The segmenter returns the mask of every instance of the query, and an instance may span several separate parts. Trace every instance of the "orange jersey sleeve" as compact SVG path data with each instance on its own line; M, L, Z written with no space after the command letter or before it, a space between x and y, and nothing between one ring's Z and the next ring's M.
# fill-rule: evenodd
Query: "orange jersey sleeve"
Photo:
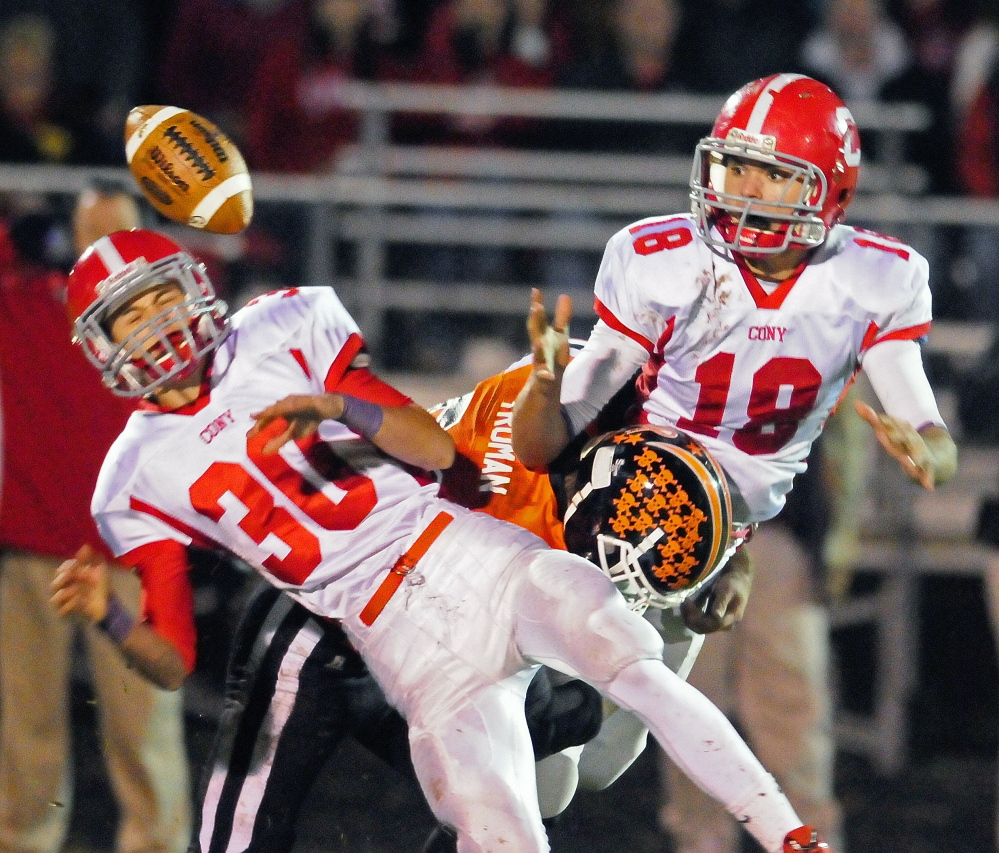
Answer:
M455 440L458 455L455 464L443 474L442 494L449 499L470 508L516 524L536 534L553 547L565 550L562 522L558 514L557 499L548 474L527 469L516 458L511 447L511 418L514 401L530 373L530 364L523 367L485 379L469 394L431 410Z

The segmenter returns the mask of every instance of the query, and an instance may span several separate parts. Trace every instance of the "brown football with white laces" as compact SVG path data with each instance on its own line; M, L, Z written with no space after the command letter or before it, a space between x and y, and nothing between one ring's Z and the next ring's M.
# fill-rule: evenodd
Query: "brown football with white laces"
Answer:
M239 232L250 223L253 213L252 183L244 158L232 140L212 122L188 110L171 106L145 105L133 108L128 115L125 128L125 150L127 163L144 196L156 210L171 220L216 233L231 234Z

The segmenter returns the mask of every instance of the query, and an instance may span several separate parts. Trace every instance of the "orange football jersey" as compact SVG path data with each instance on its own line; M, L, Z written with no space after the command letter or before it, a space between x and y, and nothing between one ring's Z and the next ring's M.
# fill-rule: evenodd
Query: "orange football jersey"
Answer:
M559 517L556 497L548 472L529 470L516 459L511 446L511 420L514 401L530 374L531 364L482 380L470 394L450 400L431 409L432 413L456 441L457 455L454 465L443 473L442 495L467 507L516 524L538 535L554 548L565 549L562 523Z

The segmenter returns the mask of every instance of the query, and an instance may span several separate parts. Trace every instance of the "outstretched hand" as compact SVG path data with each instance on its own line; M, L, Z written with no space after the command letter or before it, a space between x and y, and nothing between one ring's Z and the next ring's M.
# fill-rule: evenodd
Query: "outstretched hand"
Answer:
M100 622L107 614L110 591L110 567L106 559L88 545L83 545L73 558L62 563L57 570L54 578L50 584L51 596L50 600L60 616L79 614L92 623Z
M871 425L880 444L889 455L897 461L908 476L928 490L933 490L936 482L936 470L935 459L923 438L912 425L905 421L887 414L880 414L867 404L859 400L854 403L855 409L860 416Z
M247 434L248 439L252 439L264 431L273 423L280 420L285 422L285 428L279 433L270 437L261 449L264 454L274 454L287 442L308 437L315 434L324 420L336 420L343 414L344 404L342 395L333 393L312 395L290 395L258 412L251 415L256 421Z
M536 377L545 380L552 380L564 370L569 361L568 329L572 311L571 297L564 294L560 295L556 302L554 317L550 325L540 289L532 288L530 309L527 325L533 356L534 372Z

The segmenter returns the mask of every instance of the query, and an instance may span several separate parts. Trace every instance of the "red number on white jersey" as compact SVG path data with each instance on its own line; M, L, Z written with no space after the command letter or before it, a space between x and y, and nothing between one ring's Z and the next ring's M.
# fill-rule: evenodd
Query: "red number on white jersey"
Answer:
M196 511L217 523L228 513L242 530L260 547L271 553L261 562L277 579L296 584L302 583L321 562L321 551L318 539L302 525L285 509L276 506L270 492L241 465L229 462L214 462L189 490L190 499Z
M639 255L649 255L664 250L669 250L682 247L692 242L693 237L689 229L684 227L676 227L668 229L657 231L637 237L633 242L633 248Z
M821 384L821 374L806 358L777 357L767 362L755 373L748 403L748 422L733 432L732 443L746 454L757 455L776 452L792 439L800 423L813 410ZM701 388L692 418L679 418L677 425L681 429L714 437L718 436L730 391L735 354L720 352L697 367L695 378Z
M232 514L239 527L260 547L271 552L261 563L278 579L297 585L303 582L322 561L319 539L286 510L276 506L269 490L242 465L230 462L214 462L189 490L192 505L196 511L218 523L227 512ZM268 440L283 431L284 421L276 421L247 442L247 455L267 478L274 485L310 518L326 530L350 530L356 528L376 505L377 497L373 482L348 466L315 436L296 442L315 472L315 481L332 483L345 492L342 500L335 502L279 454L264 455L262 449Z

